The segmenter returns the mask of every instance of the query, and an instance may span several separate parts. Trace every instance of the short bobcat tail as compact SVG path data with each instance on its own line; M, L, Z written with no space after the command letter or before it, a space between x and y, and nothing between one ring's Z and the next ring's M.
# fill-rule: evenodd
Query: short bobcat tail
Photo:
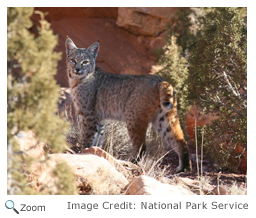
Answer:
M177 108L177 104L176 99L175 92L172 86L167 82L164 81L158 84L159 88L160 98L160 104L162 109L167 112L172 110L173 108Z

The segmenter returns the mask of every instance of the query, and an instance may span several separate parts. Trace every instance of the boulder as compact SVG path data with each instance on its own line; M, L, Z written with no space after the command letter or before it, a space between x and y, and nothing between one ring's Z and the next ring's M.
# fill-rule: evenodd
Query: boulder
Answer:
M121 194L127 185L131 173L124 167L125 163L117 160L111 155L99 148L94 147L87 149L85 149L84 154L67 154L59 153L46 155L43 143L39 143L32 131L22 131L15 137L20 146L20 150L25 153L29 157L34 159L28 167L28 180L36 185L33 187L38 191L42 191L48 193L56 194L57 192L56 185L57 179L53 172L57 163L66 162L76 177L76 185L79 189L85 186L90 188L88 194Z
M84 149L83 154L89 154L98 156L103 158L107 160L111 165L115 167L117 171L121 173L127 178L131 178L134 176L132 175L135 170L139 170L139 167L136 165L130 162L121 160L118 160L111 155L109 153L98 147L92 146L94 147Z
M95 155L85 154L87 155L73 154L53 154L49 155L52 165L56 165L58 162L65 161L71 168L75 174L78 179L91 188L91 194L98 194L96 195L105 194L120 194L125 187L128 183L128 180L120 173L105 159Z
M117 25L136 35L150 36L154 36L154 37L158 36L164 31L165 31L167 24L168 23L172 20L179 8L163 7L119 7L118 10Z
M190 191L186 189L185 189L181 186L177 185L177 186L162 183L150 177L143 175L132 180L129 184L127 189L125 193L127 195L193 195L195 194Z

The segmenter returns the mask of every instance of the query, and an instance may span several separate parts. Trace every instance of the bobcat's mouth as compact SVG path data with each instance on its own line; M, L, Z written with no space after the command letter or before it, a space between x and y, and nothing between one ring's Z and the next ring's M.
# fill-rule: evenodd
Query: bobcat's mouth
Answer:
M87 71L82 71L76 72L78 71L74 70L72 72L73 77L72 76L69 78L74 78L75 80L75 78L80 79L87 77L89 74Z
M82 72L74 72L74 74L78 75L82 75L84 73Z
M77 72L76 70L75 70L73 70L72 73L79 76L84 74L86 72L80 71Z

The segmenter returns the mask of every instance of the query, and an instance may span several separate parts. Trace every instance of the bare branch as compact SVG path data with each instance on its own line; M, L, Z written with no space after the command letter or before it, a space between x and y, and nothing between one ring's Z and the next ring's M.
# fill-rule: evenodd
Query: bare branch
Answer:
M233 95L237 96L236 97L240 96L240 93L235 91L231 84L225 71L223 71L223 75L224 79L226 82L230 90L232 91Z

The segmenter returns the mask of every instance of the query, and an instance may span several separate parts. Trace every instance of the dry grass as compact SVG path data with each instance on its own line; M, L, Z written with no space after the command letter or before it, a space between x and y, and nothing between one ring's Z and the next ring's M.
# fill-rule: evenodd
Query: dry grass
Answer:
M168 155L171 150L163 143L161 139L158 135L154 130L151 125L150 125L147 131L146 138L146 145L147 149L138 164L141 170L143 175L146 175L154 178L160 180L168 174L168 170L167 166L162 165L163 158ZM127 161L131 159L132 148L132 144L129 137L125 123L111 120L106 121L105 134L105 138L103 142L103 146L104 150L105 150L116 158Z

